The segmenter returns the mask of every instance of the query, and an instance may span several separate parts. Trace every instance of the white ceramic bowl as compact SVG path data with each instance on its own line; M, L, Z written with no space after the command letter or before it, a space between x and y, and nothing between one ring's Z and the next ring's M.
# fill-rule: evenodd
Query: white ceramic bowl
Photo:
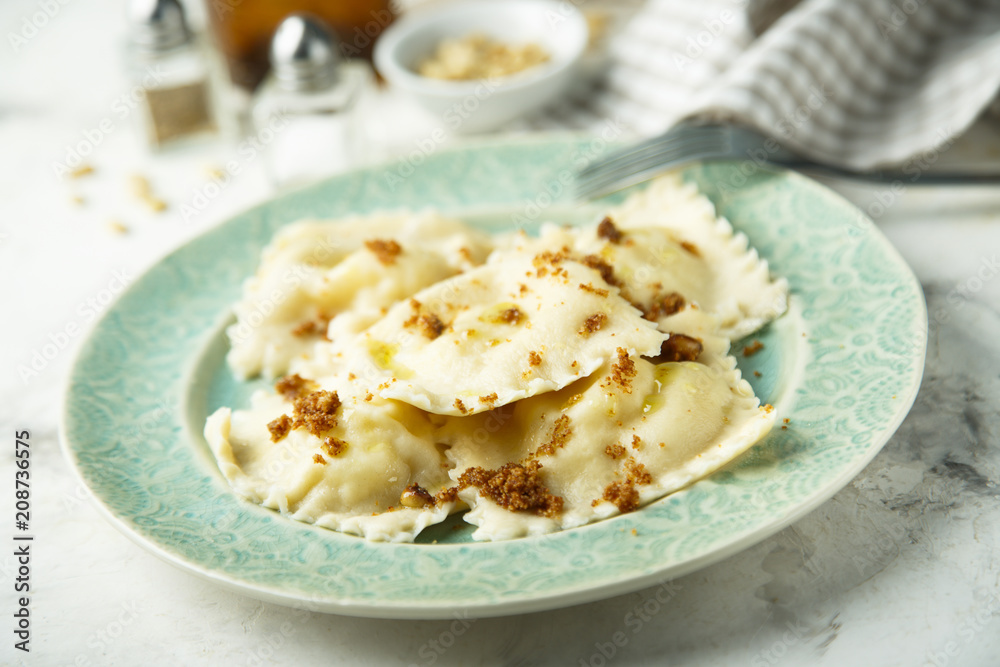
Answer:
M408 93L430 112L441 118L446 128L459 133L479 132L493 129L528 112L542 107L564 93L572 80L576 66L587 45L588 31L586 20L569 0L464 0L417 11L392 24L380 37L375 46L374 59L376 67L389 84ZM416 73L417 63L432 54L443 39L465 37L471 33L482 33L496 40L511 44L536 43L550 55L549 61L524 72L494 80L448 81L424 77Z

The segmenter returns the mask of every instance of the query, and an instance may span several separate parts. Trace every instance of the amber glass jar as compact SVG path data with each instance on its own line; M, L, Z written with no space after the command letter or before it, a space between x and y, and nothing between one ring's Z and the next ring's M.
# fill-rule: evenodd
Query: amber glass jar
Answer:
M264 77L268 66L268 51L272 35L283 19L293 12L309 12L323 19L337 35L344 56L370 58L373 44L380 31L392 22L394 15L389 0L206 0L206 9L215 40L225 58L231 79L235 85L248 91L253 90Z

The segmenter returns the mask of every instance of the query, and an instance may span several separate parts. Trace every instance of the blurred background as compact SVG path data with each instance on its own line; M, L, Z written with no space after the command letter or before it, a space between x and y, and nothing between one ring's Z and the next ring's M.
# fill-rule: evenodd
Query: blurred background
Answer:
M995 665L1000 651L995 617L1000 613L1000 536L995 481L1000 473L996 404L1000 399L1000 281L993 280L1000 245L1000 187L928 185L921 178L945 170L1000 173L1000 122L995 101L1000 73L1000 13L995 2L771 0L555 0L539 20L502 19L506 51L540 45L546 58L507 80L481 61L527 58L523 53L443 55L438 66L475 72L455 82L416 73L445 38L463 38L480 30L481 19L455 19L467 1L179 0L3 0L0 17L0 268L5 321L0 348L0 402L5 426L30 428L36 445L38 530L50 542L37 556L39 659L0 653L3 664L352 664L810 664ZM173 248L235 214L280 193L350 169L394 159L416 170L425 155L457 145L572 132L601 139L601 151L651 136L696 113L775 130L808 156L850 169L909 169L907 177L880 181L816 175L859 206L902 254L923 284L931 320L925 388L900 432L859 479L807 518L738 556L682 580L670 604L643 621L644 631L610 658L597 648L658 593L654 589L553 613L478 621L448 654L426 653L428 643L450 631L447 622L391 623L290 612L205 584L162 563L125 539L97 514L58 449L57 421L63 377L88 326L129 281ZM824 49L795 50L803 33ZM9 557L0 559L4 587L12 573ZM802 63L815 79L797 79Z

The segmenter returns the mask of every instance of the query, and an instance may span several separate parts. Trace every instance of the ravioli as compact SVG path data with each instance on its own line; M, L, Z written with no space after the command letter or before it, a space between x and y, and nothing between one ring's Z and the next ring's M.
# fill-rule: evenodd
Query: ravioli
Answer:
M262 390L254 394L249 410L219 409L208 419L204 433L224 475L239 495L297 520L382 541L411 541L424 527L442 521L456 505L453 498L439 502L427 501L450 483L427 416L408 405L354 392L348 383L327 384L327 391L310 382L300 396L307 400L314 389L328 399L297 427L283 421L283 416L293 421L296 410L292 399ZM414 500L403 498L409 488ZM317 413L328 414L324 423Z
M472 415L537 394L557 390L594 372L620 347L642 354L657 354L665 337L601 277L600 272L557 251L535 254L512 254L430 287L396 305L357 340L357 362L351 366L353 374L377 385L376 391L383 397L397 399L433 413L448 415Z
M519 235L508 240L503 248L490 255L488 263L503 263L513 255L562 252L599 270L606 281L620 288L620 294L650 320L658 323L663 331L683 331L678 328L685 319L672 316L690 307L718 316L717 330L733 339L748 335L787 309L787 284L782 280L772 281L765 264L747 250L745 237L735 237L727 223L715 233L694 233L686 236L666 225L621 227L608 215L595 227L573 228L544 225L537 238ZM698 244L688 241L687 237L698 239Z
M761 405L728 356L695 361L657 363L629 355L621 348L616 359L594 375L558 391L526 399L490 415L448 421L438 438L451 445L446 454L455 465L450 474L458 482L471 469L494 471L511 466L535 468L535 483L558 501L562 511L551 517L537 507L513 513L503 507L506 498L495 499L475 486L467 486L458 495L472 507L465 520L478 526L473 536L477 540L507 539L569 528L627 511L679 489L723 466L759 440L772 426L775 416L772 407ZM509 482L505 490L519 492ZM534 490L533 497L547 497Z
M429 212L417 214L389 214L352 218L337 222L304 221L283 228L264 251L259 269L244 285L242 299L234 305L236 321L227 331L231 346L227 359L231 368L244 379L262 373L271 378L286 373L294 360L310 356L316 343L355 334L379 318L390 305L416 291L482 262L491 248L489 237L458 222Z
M698 290L688 289L689 294L699 293L699 305L721 316L720 331L733 340L749 335L787 310L788 283L784 278L771 279L767 262L762 260L743 233L735 233L729 222L716 215L713 204L692 185L683 183L678 175L668 175L652 181L648 188L634 193L619 206L611 209L606 216L624 235L637 241L634 245L608 244L611 254L621 257L620 264L648 266L651 259L654 266L669 266L676 257L676 249L665 262L659 261L670 245L655 237L653 230L664 232L684 251L701 259L704 266L710 267L712 278ZM651 297L650 282L637 271L635 280L625 276L627 288L638 296Z
M501 540L571 528L638 508L712 473L764 437L775 421L775 408L760 404L729 353L730 341L755 331L787 309L788 283L771 277L767 265L693 187L667 175L626 200L598 224L581 228L544 224L537 237L519 233L490 236L434 212L364 215L337 222L301 222L283 229L265 251L256 274L246 281L230 333L229 365L239 377L289 375L269 391L258 391L245 409L220 408L206 423L205 434L221 471L237 494L294 519L381 541L412 541L421 530L464 508L477 540Z

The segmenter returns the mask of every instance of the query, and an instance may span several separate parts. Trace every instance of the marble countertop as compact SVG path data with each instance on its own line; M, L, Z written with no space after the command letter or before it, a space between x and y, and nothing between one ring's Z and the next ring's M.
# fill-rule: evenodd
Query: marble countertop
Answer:
M654 588L589 604L529 615L463 621L384 621L295 611L232 593L177 570L134 544L100 516L60 452L57 425L62 380L88 325L120 284L181 243L273 192L258 161L253 161L195 216L185 220L175 207L158 214L129 193L129 176L142 173L165 202L186 201L231 149L220 145L153 159L138 149L130 123L113 119L112 104L127 90L120 72L120 3L104 0L86 3L11 0L0 11L4 35L24 32L24 22L49 6L49 16L29 39L0 48L0 264L4 317L0 393L5 484L13 487L13 432L28 429L32 444L33 545L30 655L16 651L6 625L0 663L29 665L309 665L318 664L679 665L926 665L987 666L1000 664L1000 416L1000 188L900 188L831 182L832 186L873 214L876 224L907 260L923 285L931 321L923 386L910 415L876 459L851 483L810 515L734 557L672 582L667 603ZM106 118L114 120L88 158L96 172L85 179L60 179L53 171L68 149ZM1000 129L985 122L951 149L941 162L976 159L1000 164ZM6 548L0 560L3 613L11 627L17 561ZM27 374L18 371L48 344L50 353ZM13 514L13 491L3 493L4 517ZM114 221L129 229L122 235L109 228Z

